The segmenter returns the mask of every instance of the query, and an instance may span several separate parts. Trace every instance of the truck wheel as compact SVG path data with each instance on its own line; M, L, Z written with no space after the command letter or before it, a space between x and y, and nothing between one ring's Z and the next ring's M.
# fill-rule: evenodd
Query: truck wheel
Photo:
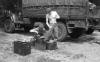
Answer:
M14 32L15 28L15 26L13 22L9 19L7 19L4 24L4 30L5 32L10 33Z
M67 30L65 24L61 22L58 22L58 39L59 41L63 41L65 38L67 34Z
M86 34L92 34L94 31L95 30L91 28L87 28L89 29L86 31Z
M83 33L83 29L79 28L76 29L76 28L71 31L73 32L68 35L72 38L76 38L80 37Z

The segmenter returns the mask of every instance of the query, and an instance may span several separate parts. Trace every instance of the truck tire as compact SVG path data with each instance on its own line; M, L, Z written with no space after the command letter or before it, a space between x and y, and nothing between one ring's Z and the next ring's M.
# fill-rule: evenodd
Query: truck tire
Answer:
M73 32L68 35L72 38L76 38L80 37L83 33L83 29L80 28L76 28L71 31Z
M15 29L15 26L13 22L9 19L7 19L4 24L4 31L8 33L13 33Z
M89 29L86 31L86 34L92 34L94 31L95 30L91 28L87 28Z
M65 24L61 22L58 22L58 39L59 41L63 41L65 38L67 34L67 30Z

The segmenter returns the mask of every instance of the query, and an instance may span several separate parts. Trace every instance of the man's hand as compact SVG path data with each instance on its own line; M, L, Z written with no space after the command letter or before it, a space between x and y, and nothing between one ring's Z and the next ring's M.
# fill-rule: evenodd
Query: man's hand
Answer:
M33 28L35 29L31 29L30 32L34 32L38 34L38 28Z
M48 29L52 28L52 26L47 26L50 28Z

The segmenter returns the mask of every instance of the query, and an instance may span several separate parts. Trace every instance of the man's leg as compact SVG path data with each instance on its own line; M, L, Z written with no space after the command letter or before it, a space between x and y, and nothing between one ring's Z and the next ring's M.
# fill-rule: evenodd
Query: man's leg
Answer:
M56 23L53 28L53 35L54 39L58 39L58 27Z
M45 32L43 36L45 41L49 41L51 39L52 35L51 36L51 31L47 31L46 34Z

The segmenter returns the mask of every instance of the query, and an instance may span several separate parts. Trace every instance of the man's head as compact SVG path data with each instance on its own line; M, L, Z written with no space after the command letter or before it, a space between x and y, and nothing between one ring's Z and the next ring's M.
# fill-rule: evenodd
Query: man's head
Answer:
M88 3L90 7L90 9L92 9L96 8L96 5L94 3L88 2Z
M47 13L49 13L53 10L50 8L48 8L46 9Z

